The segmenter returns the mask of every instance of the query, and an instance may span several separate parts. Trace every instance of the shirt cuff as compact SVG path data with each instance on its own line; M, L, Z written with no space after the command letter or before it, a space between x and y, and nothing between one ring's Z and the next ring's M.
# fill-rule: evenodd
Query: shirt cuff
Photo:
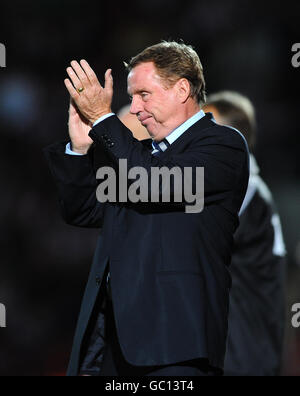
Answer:
M109 113L101 117L96 121L95 122L93 125L94 128L95 126L109 117L115 115L115 113Z
M66 145L65 154L76 156L81 156L85 154L82 154L75 152L71 150L71 144L70 142Z

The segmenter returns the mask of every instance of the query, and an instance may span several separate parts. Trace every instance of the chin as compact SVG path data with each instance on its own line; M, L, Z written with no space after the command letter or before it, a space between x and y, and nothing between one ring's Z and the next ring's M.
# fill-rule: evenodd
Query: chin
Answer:
M151 138L155 140L154 137L155 139L155 135L152 131L151 128L149 128L145 127L147 131Z
M152 139L159 142L160 141L164 139L162 138L161 138L160 134L155 128L151 128L150 126L145 128L147 129L147 131Z

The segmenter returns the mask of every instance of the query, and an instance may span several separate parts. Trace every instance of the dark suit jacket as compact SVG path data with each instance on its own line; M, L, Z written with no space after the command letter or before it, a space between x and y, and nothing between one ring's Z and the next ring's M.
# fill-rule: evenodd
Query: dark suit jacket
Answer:
M232 128L217 125L209 113L181 136L164 152L158 157L153 156L146 145L134 139L130 131L114 115L93 128L90 134L97 147L97 159L116 167L119 159L127 158L129 168L142 165L149 173L151 167L181 167L205 167L205 208L201 213L185 214L185 204L126 204L110 203L102 204L97 201L95 191L97 185L93 163L94 147L87 156L70 156L65 154L65 144L57 144L49 147L46 151L47 158L58 188L63 216L66 222L77 226L101 228L101 234L80 312L68 374L77 375L86 352L87 329L108 262L110 267L112 296L119 340L125 359L133 365L142 366L165 365L198 358L207 358L213 367L223 368L226 343L229 296L231 281L227 267L230 263L233 243L233 235L238 225L238 213L247 188L249 173L249 161L247 145L241 134ZM100 315L98 319L97 362L101 362L105 340L101 331L106 320Z

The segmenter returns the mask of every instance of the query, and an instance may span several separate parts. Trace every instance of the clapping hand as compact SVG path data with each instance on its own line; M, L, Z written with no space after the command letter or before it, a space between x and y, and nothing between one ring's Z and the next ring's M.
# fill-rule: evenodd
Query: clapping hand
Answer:
M113 80L110 68L105 72L105 84L103 89L95 73L86 61L83 60L79 63L75 61L71 61L71 67L66 68L70 79L65 79L65 85L71 97L71 101L69 115L69 131L73 150L82 154L86 153L92 142L88 134L94 122L102 116L111 112L111 106L113 94Z
M69 133L72 144L72 150L77 153L82 154L87 154L88 151L93 142L91 138L89 137L89 133L92 127L92 123L87 120L79 111L72 98L70 102L69 115L69 120L68 124L69 128Z

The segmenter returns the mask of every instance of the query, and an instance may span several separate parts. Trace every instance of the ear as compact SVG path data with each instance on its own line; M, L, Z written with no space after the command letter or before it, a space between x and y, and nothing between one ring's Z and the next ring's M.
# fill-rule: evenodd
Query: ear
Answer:
M177 90L179 98L182 103L185 103L190 96L191 90L190 84L188 80L185 78L181 78L181 79L177 81L176 86L177 84Z

